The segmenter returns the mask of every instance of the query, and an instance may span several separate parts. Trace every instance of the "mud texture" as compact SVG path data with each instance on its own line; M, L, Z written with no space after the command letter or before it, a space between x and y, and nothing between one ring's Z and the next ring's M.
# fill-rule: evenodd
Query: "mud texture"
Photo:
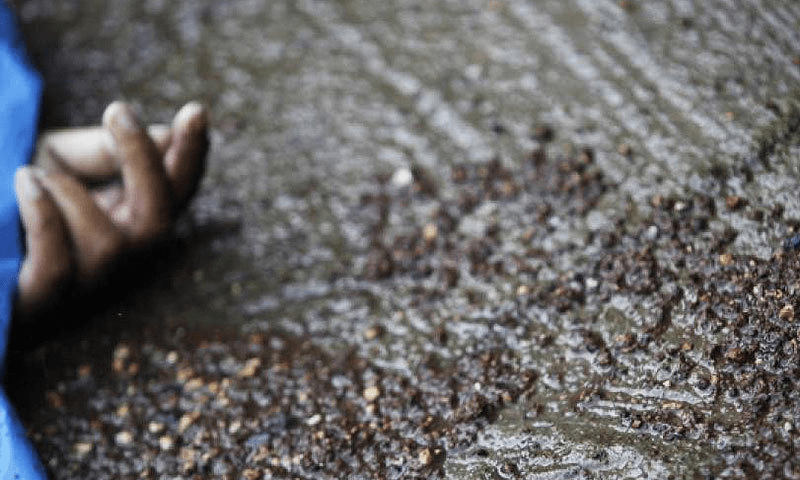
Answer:
M798 156L799 7L789 0L755 8L743 2L479 1L157 1L61 2L15 1L49 88L43 118L44 127L94 123L106 102L120 96L134 99L148 119L166 120L175 106L193 97L206 101L214 112L213 147L207 180L173 242L156 251L130 278L123 277L110 305L74 323L61 318L45 340L27 330L17 331L6 383L53 478L794 478L798 478L800 327Z

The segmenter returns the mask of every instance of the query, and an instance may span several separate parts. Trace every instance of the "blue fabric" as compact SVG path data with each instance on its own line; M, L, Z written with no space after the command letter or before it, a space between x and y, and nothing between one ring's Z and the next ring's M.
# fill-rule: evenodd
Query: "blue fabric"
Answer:
M22 251L19 228L19 215L13 187L13 179L16 168L28 162L34 145L41 89L41 79L28 65L20 38L17 32L14 17L4 2L0 0L0 373L7 346L7 338ZM0 388L0 480L13 479L34 480L47 478L19 420L4 391Z

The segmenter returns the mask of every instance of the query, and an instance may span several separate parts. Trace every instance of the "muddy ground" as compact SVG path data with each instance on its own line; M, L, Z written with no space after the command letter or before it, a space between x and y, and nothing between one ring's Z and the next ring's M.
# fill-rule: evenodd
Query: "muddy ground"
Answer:
M794 90L800 77L800 5L788 0L757 7L735 0L690 1L346 0L69 1L15 0L35 60L47 81L43 128L97 123L106 102L127 97L152 121L167 121L178 104L199 97L214 114L208 176L174 240L131 269L98 311L89 304L80 318L53 318L51 332L17 330L7 383L52 478L490 478L798 478L800 322L798 247L790 240L800 229L799 160L800 98Z

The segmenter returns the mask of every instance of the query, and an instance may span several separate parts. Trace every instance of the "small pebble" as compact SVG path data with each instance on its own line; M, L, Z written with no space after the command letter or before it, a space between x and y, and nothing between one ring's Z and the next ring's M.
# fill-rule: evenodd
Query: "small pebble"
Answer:
M178 353L175 351L170 351L166 356L165 360L167 364L172 365L176 364L178 361L178 357L179 359Z
M320 414L316 414L312 416L305 422L310 426L314 426L318 424L322 421L322 417Z
M130 409L129 405L127 404L121 404L117 409L116 414L120 417L126 417L129 415Z
M194 374L194 370L190 368L182 368L177 371L176 376L176 380L181 383L187 382Z
M653 225L650 225L646 230L644 234L645 239L649 241L653 241L657 239L659 234L659 230L657 226Z
M419 453L418 457L420 462L423 466L427 466L431 464L433 460L433 455L429 448L422 449Z
M148 424L148 431L152 434L158 434L162 432L166 426L162 423L153 421Z
M255 357L248 360L243 368L238 372L237 376L241 378L249 378L254 376L261 365L261 361L260 358Z
M729 266L733 264L734 263L733 256L733 255L729 253L724 253L726 254L721 254L719 257L719 263L724 266Z
M197 390L203 387L204 383L202 379L198 378L194 378L190 380L183 386L186 391L190 391Z
M115 349L113 353L113 358L118 359L125 360L129 358L130 354L130 349L127 345L123 344L119 344Z
M413 174L409 168L400 168L394 172L390 181L392 185L399 188L406 187L412 184L413 180Z
M659 194L655 195L651 198L651 205L655 208L660 208L665 202L665 200L663 196Z
M423 237L426 242L430 243L435 241L438 236L438 229L436 225L432 223L425 224L423 231Z
M126 446L130 446L133 442L134 437L132 433L128 431L119 431L115 436L115 443L119 446L125 447Z
M178 432L182 433L197 420L200 416L200 412L192 412L184 414L180 419L178 426Z
M159 447L160 447L162 451L171 451L174 447L174 441L172 437L166 435L159 437Z
M726 198L726 205L729 210L736 210L742 208L746 204L746 200L739 196L735 195L731 195Z
M363 394L364 399L368 402L373 402L378 399L381 393L379 387L375 386L372 386L364 389Z
M262 478L262 476L261 472L255 469L246 469L242 472L242 476L247 480L257 480L261 478Z
M87 442L78 442L73 445L73 451L77 457L84 457L92 451L94 446L93 443Z
M364 338L367 340L373 340L377 338L381 335L383 331L381 327L379 326L373 326L364 331Z
M792 305L791 304L787 304L782 308L781 309L779 313L779 317L783 320L788 321L790 321L794 319L794 309Z
M237 420L233 420L228 427L228 433L232 435L238 434L242 427L242 425L241 421Z

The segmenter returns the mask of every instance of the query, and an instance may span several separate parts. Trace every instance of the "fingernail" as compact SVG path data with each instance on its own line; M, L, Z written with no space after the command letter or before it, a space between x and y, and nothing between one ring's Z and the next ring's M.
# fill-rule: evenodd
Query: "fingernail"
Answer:
M140 123L137 117L132 110L130 106L120 102L114 102L107 110L107 114L109 114L111 122L119 129L128 132L138 132L141 128Z
M15 174L15 187L19 197L27 201L35 201L42 195L42 188L33 174L30 167L20 167Z
M176 124L182 127L200 130L204 130L207 128L208 120L208 114L206 108L201 104L197 102L191 102L186 105L177 113Z

